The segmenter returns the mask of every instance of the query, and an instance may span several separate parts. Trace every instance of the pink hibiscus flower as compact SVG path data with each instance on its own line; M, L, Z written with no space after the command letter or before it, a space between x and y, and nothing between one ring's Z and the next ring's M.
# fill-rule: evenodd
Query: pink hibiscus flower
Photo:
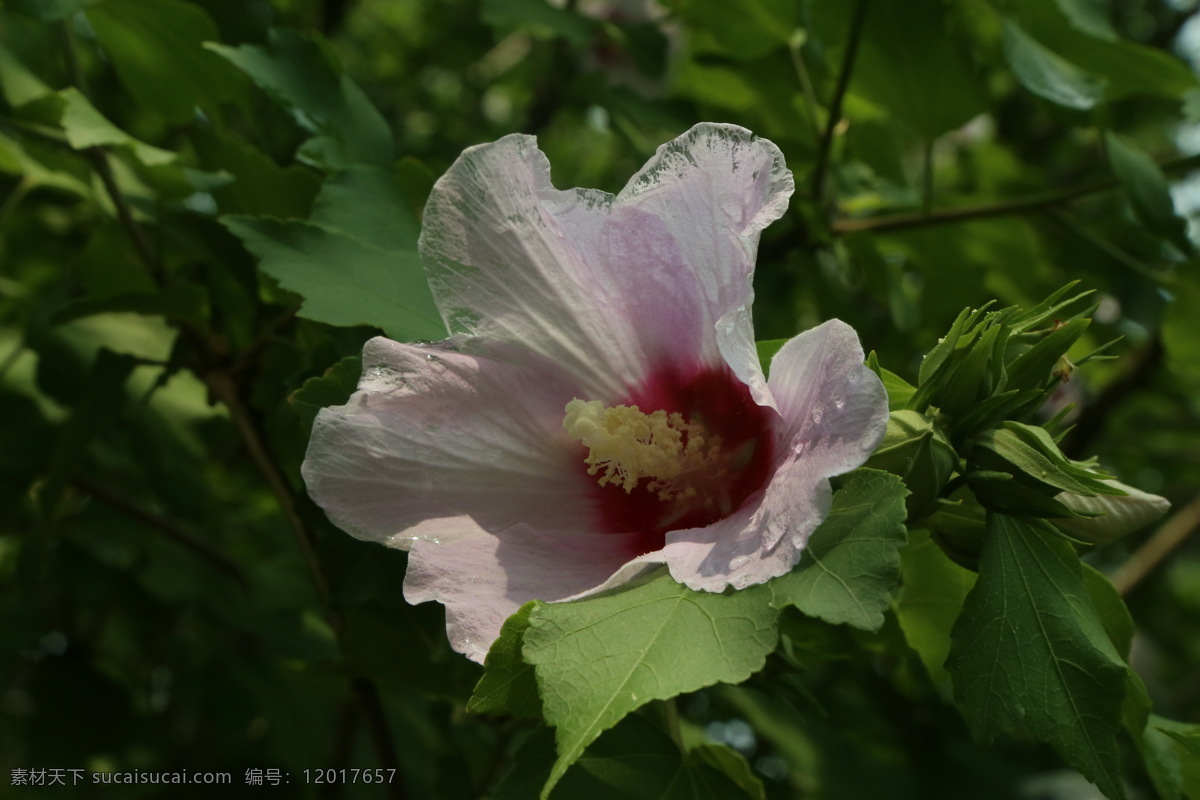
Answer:
M365 344L360 388L345 406L324 409L317 417L303 471L310 493L336 525L355 536L410 550L403 595L412 603L435 600L444 604L453 648L481 662L506 618L528 600L576 599L620 585L659 564L691 589L717 592L759 583L790 571L832 502L828 478L861 466L884 435L887 414L885 389L865 365L856 332L834 319L791 339L776 355L767 381L757 358L751 319L752 277L759 232L785 212L794 182L777 147L737 126L702 123L663 147L617 196L590 189L557 190L534 137L516 135L466 150L436 185L426 207L421 247L431 287L453 338L433 344L403 344L379 337Z

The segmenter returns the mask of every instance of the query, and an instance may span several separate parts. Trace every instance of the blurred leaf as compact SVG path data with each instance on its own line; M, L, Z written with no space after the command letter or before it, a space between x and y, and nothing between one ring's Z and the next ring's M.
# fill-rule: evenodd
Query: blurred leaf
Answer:
M1167 181L1162 171L1149 155L1131 145L1110 131L1105 133L1105 146L1110 164L1132 206L1135 215L1149 230L1168 240L1184 253L1189 254L1194 251L1194 246L1187 235L1187 223L1176 212Z
M48 168L33 158L19 142L0 133L0 172L23 175L33 186L44 186L56 188L78 196L90 196L92 191L88 185L68 172Z
M1084 72L1098 76L1106 81L1107 100L1115 101L1133 94L1147 94L1176 99L1197 86L1197 79L1185 63L1163 50L1111 37L1106 26L1096 24L1097 15L1094 9L1083 10L1089 0L1058 0L1054 3L1043 0L1011 0L1013 10L1022 29L1052 52Z
M52 318L53 324L61 324L96 314L112 312L129 312L153 316L162 316L168 319L186 321L198 326L203 325L207 303L207 294L202 287L192 284L179 284L156 291L114 294L102 297L84 297L66 304Z
M757 355L761 366L765 375L769 375L769 370L771 362L780 349L787 343L788 339L775 339L771 340L762 340L756 342Z
M726 595L692 591L664 575L608 596L561 604L536 603L530 612L523 654L534 666L547 722L555 727L559 754L542 795L546 797L589 744L628 713L654 699L665 699L720 682L739 683L761 668L777 641L776 612L770 605L770 589L761 585Z
M59 93L65 102L62 118L62 124L68 141L72 147L79 150L106 145L116 145L126 147L141 161L148 166L166 164L176 159L176 154L141 142L123 132L97 111L83 94L72 86Z
M796 26L796 5L788 0L693 0L683 7L686 17L703 30L710 33L727 54L736 59L745 60L758 58L773 50L785 46Z
M1006 58L1017 79L1026 89L1043 98L1064 107L1080 110L1089 110L1105 100L1106 81L1077 67L1043 46L1010 21L1004 21L1004 45Z
M242 240L246 248L261 259L260 269L306 299L299 315L334 325L370 324L382 328L397 341L444 339L446 331L432 297L416 249L418 229L402 189L392 173L361 166L339 172L325 182L309 222L228 216L221 223Z
M1179 800L1183 797L1194 798L1200 795L1200 726L1179 722L1152 714L1145 729L1142 745L1147 770L1159 795L1165 800Z
M865 630L879 630L891 601L891 593L899 582L901 565L899 551L906 542L904 497L908 494L902 481L894 475L876 470L860 469L848 476L842 488L834 494L832 508L827 518L811 535L798 565L789 573L769 582L775 607L792 605L805 614L835 624L846 624Z
M931 676L939 683L946 683L950 678L943 665L951 650L951 630L962 609L964 601L976 581L976 574L952 562L925 531L914 531L908 546L901 550L903 586L897 601L897 616L908 643L917 653Z
M499 638L492 644L485 661L485 671L467 704L467 712L480 714L507 715L519 718L541 719L542 707L533 667L523 660L521 653L524 642L524 634L529 625L528 617L533 605L530 601L504 623Z
M1192 270L1184 273L1172 288L1173 299L1166 309L1162 325L1162 337L1168 363L1173 371L1193 381L1200 379L1200 336L1196 335L1197 320L1200 320L1200 277Z
M272 29L268 47L249 45L233 47L211 43L207 46L243 71L262 89L291 113L300 126L315 135L300 148L297 158L318 167L333 169L358 164L389 168L394 158L393 137L387 123L355 82L341 72L327 44L315 34L304 35L291 31Z
M559 36L578 48L587 45L597 33L599 27L596 21L567 9L553 5L544 0L482 0L480 13L483 21L505 35L519 29L545 36Z
M939 0L913 0L909 2L871 3L868 7L863 37L851 78L851 90L884 108L923 137L934 138L960 126L985 109L972 67L957 44L959 39L948 31L944 4ZM822 0L812 8L822 35L830 42L842 46L848 35L848 16L856 4L839 0Z
M43 21L52 22L62 20L87 6L92 0L7 0L5 5L12 9L35 17Z
M86 379L83 395L84 400L77 405L70 418L61 428L52 449L48 473L39 492L39 505L46 515L52 514L74 470L81 464L85 452L96 434L113 423L123 408L125 397L125 383L137 362L134 358L105 349L99 350Z
M120 77L140 106L161 113L168 121L180 123L192 121L198 105L213 110L222 102L238 98L243 89L244 80L218 57L204 49L203 43L219 38L216 26L201 6L176 0L104 0L86 9L87 16L99 42L113 62Z
M1075 554L1069 543L1044 524L989 512L978 578L952 631L952 652L946 664L954 682L955 700L977 741L986 744L1005 732L1028 731L1054 748L1111 798L1123 798L1117 742L1126 671L1095 612Z
M9 104L15 108L19 107L52 94L53 90L23 64L4 46L0 44L0 90Z
M356 389L362 370L362 361L360 356L347 356L332 366L322 376L309 379L287 399L300 419L302 427L306 432L310 430L317 414L324 407L345 404Z

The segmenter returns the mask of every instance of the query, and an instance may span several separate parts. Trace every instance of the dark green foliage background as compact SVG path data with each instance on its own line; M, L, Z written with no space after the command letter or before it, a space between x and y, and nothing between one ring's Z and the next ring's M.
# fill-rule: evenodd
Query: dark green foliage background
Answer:
M465 711L481 669L448 650L439 606L407 607L400 594L406 556L341 534L306 497L298 472L315 409L342 401L354 387L362 342L381 331L398 338L438 337L414 258L420 210L432 184L464 147L520 130L537 134L559 185L617 189L663 143L702 119L739 123L780 145L798 182L790 212L763 235L756 285L757 338L782 339L833 316L851 323L884 366L907 379L964 306L1030 304L1076 278L1103 300L1078 354L1121 336L1116 360L1089 364L1060 388L1061 401L1080 404L1064 449L1075 459L1097 453L1103 466L1200 518L1200 267L1181 216L1200 201L1171 202L1166 181L1194 185L1200 86L1185 60L1193 3L1146 0L665 0L652 19L634 2L511 0L7 0L0 4L0 763L5 797L68 797L71 789L7 787L14 768L230 771L232 787L101 787L100 797L276 796L466 798L535 796L554 759L551 736L532 722ZM788 641L749 682L684 695L675 709L650 705L599 739L554 796L707 797L1011 797L1064 769L1052 749L1007 736L982 750L949 700L945 674L910 650L893 613L871 634L786 610L778 622ZM1126 591L1135 625L1131 658L1164 725L1200 722L1200 540L1193 536ZM395 767L393 786L306 786L304 769ZM1153 528L1088 554L1097 570L1128 576ZM663 784L622 778L630 749L652 756ZM1155 789L1127 741L1125 779L1145 797ZM286 787L244 786L248 768L290 774ZM707 736L738 748L673 749L667 730L695 743ZM369 277L396 275L407 289L381 297ZM1191 763L1173 785L1197 796L1200 768ZM1186 747L1162 734L1159 750L1178 760ZM365 279L344 294L348 269Z

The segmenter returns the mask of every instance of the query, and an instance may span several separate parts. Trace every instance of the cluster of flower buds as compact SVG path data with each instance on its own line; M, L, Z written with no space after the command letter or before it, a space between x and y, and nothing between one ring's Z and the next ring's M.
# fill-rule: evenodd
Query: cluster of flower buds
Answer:
M1072 364L1065 355L1088 327L1093 306L1068 316L1061 316L1087 293L1067 297L1070 284L1031 309L965 310L923 361L916 387L878 366L874 358L869 361L889 390L891 414L885 440L868 465L901 475L912 493L908 499L909 521L930 529L945 551L959 562L972 567L980 549L987 512L1047 519L1069 538L1084 544L1104 544L1161 517L1169 505L1166 500L1122 484L1090 462L1067 459L1052 433L1060 418L1038 425L1032 421L1056 387L1078 366L1102 356L1107 344Z

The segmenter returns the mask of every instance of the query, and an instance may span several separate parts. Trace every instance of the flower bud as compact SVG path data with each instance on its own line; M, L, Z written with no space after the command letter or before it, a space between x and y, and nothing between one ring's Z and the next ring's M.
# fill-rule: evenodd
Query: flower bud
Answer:
M1074 538L1096 545L1106 544L1128 534L1161 517L1171 504L1163 497L1145 492L1117 481L1109 479L1101 482L1115 489L1123 491L1124 495L1105 495L1087 496L1063 492L1054 498L1073 511L1097 516L1073 518L1053 519L1054 524Z
M933 511L940 493L957 466L958 454L932 419L913 410L898 410L891 413L883 441L866 466L888 471L902 478L910 492L906 501L909 521L914 522L922 519Z

